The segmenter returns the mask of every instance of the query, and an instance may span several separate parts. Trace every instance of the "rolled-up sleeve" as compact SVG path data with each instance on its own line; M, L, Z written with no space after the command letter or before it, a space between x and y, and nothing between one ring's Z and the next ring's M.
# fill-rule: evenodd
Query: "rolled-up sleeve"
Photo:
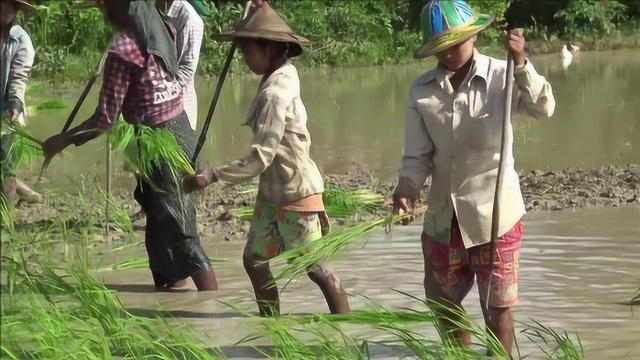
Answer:
M398 185L393 193L397 196L405 196L415 200L418 196L427 178L431 174L433 167L433 161L434 145L422 117L417 108L415 100L410 96L406 110L404 144L404 152Z
M21 42L14 56L11 60L9 78L8 98L10 109L19 113L17 114L23 114L25 110L25 98L27 83L29 78L29 74L33 65L35 55L35 51L30 38L26 35L21 37Z
M73 144L79 146L99 136L111 128L115 123L121 112L123 102L131 82L132 70L133 65L114 53L109 53L105 62L103 84L100 92L98 105L93 115L87 120L75 128L71 130Z
M554 114L556 103L551 85L546 78L538 73L532 63L527 59L525 65L517 67L514 71L515 82L514 97L515 104L514 109L519 113L532 116L536 118L546 118L550 117Z
M257 105L259 109L253 124L254 128L254 136L252 142L251 149L248 155L225 165L212 169L219 182L224 187L231 186L246 181L250 180L264 172L272 163L276 155L280 143L284 135L286 124L286 115L287 109L291 102L284 98L275 96L266 96L261 99Z

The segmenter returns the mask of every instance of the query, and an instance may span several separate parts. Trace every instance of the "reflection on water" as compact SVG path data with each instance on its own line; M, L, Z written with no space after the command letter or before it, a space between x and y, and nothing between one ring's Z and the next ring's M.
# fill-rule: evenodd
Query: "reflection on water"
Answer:
M640 208L626 207L545 213L541 212L527 215L521 260L520 302L516 309L516 320L528 324L534 319L558 330L564 330L573 335L578 331L588 359L640 359L640 344L637 340L640 318L632 316L629 307L618 304L629 299L640 285L638 250ZM99 274L108 286L119 292L124 302L135 314L152 317L161 314L185 318L199 330L211 338L211 345L230 347L255 329L255 322L249 321L216 300L233 303L253 313L255 308L249 283L240 260L242 244L212 242L205 242L208 256L227 258L228 262L216 268L222 290L214 295L192 291L173 294L152 293L148 270L137 270ZM395 227L391 241L382 233L376 236L363 248L352 252L335 262L336 269L350 294L353 310L367 306L364 296L393 308L409 307L417 309L416 302L392 291L397 289L422 298L422 261L419 239L421 229L419 220L409 227ZM284 311L299 313L328 312L320 291L304 277L287 288L282 297ZM480 319L480 309L475 288L463 304L476 319ZM518 334L523 354L537 351L522 334ZM422 326L424 335L435 337L436 333L431 326ZM144 249L138 249L138 253L119 254L120 259L143 255ZM97 266L113 263L116 259L101 257ZM353 333L364 336L368 333L362 329L354 329ZM380 336L369 335L365 338L379 340Z
M557 53L532 59L539 72L551 80L557 100L557 109L553 118L538 121L515 117L517 166L526 169L562 168L572 166L595 167L607 164L637 163L640 158L640 103L637 99L640 88L640 67L637 62L639 51L620 51L611 52L590 52L577 55L568 69L564 70ZM399 67L377 67L306 72L302 75L303 98L308 108L314 155L324 172L344 172L353 161L361 166L385 170L385 175L393 175L398 167L403 145L403 115L409 86L413 79L431 67L432 63ZM242 125L260 79L253 78L230 78L224 88L203 154L204 158L216 164L245 154L251 138L250 129ZM97 171L102 178L105 156L99 149L104 146L104 140L98 140L80 150L70 149L65 151L65 157L54 161L50 171L78 179L78 172ZM31 128L38 138L42 138L59 131L70 109L60 111L42 112L31 118ZM198 81L198 91L201 120L205 116L217 79ZM96 89L79 114L78 121L89 116L96 104ZM55 180L65 182L62 175ZM347 162L343 154L349 154Z

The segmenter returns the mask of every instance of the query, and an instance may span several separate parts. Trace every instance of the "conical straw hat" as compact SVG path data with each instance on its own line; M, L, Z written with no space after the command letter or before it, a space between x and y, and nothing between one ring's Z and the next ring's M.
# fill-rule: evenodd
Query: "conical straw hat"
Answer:
M233 41L239 38L259 38L288 43L292 45L289 52L289 56L294 57L300 55L303 51L301 45L308 45L312 43L309 40L299 35L295 34L287 24L271 7L267 5L259 8L249 17L239 23L236 27L234 31L230 32L213 35L214 39L222 41Z
M35 5L33 4L33 0L13 0L13 2L17 7L18 10L25 12L30 12L34 10L35 10Z

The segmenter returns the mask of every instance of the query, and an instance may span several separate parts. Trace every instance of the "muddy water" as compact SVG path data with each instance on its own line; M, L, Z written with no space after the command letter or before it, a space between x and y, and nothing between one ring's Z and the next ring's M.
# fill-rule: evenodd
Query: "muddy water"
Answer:
M626 164L640 162L640 103L636 100L640 89L640 67L637 60L640 52L635 51L595 52L579 54L567 70L562 69L561 61L556 54L533 58L534 63L541 74L545 75L553 84L558 105L554 117L539 122L516 116L517 166L524 169L557 169L571 166L596 167L608 164ZM433 63L400 67L353 69L309 72L302 75L303 97L310 115L309 125L312 135L314 155L324 172L343 173L353 161L365 167L382 170L387 175L393 175L398 166L402 148L404 107L410 82L433 65ZM249 129L242 124L259 79L255 77L236 77L229 80L224 89L203 155L215 164L244 155L251 137ZM58 185L79 179L78 172L96 172L101 178L104 173L104 140L100 139L79 149L66 150L63 157L54 161L49 174L55 172L61 175L54 180ZM31 128L37 137L43 138L60 130L70 109L42 112L31 117ZM198 83L201 119L205 117L216 82L215 78L211 80L201 79ZM78 121L88 118L96 104L96 90L79 113ZM76 100L81 89L64 94ZM30 97L31 104L36 104L43 99ZM129 187L132 180L126 180L120 184Z
M573 335L579 334L588 359L640 359L640 345L637 341L640 316L633 317L628 306L618 304L629 300L640 284L638 274L640 263L638 256L640 232L640 209L636 207L622 207L560 212L535 212L527 215L521 260L521 299L516 312L517 321L530 324L532 318L558 330L562 329ZM160 313L184 318L211 339L210 344L222 347L227 353L240 357L252 356L249 347L233 347L234 343L255 330L255 322L244 319L242 315L217 301L230 302L247 311L254 312L252 293L240 261L242 245L238 242L222 243L210 241L205 243L209 256L227 258L227 263L216 266L221 288L215 295L193 291L171 294L151 293L150 276L146 270L100 273L99 277L111 288L118 291L127 307L135 314L152 317ZM421 309L416 302L390 290L396 289L422 298L422 260L418 238L421 228L418 221L405 228L395 227L391 241L382 233L373 236L368 245L335 262L335 266L351 296L352 309L367 307L365 297L393 308L407 307ZM306 279L300 279L284 292L282 309L297 314L327 311L319 291ZM467 309L479 320L480 312L477 293L475 288L465 302ZM518 335L522 354L537 352L524 335ZM356 328L350 332L371 340L384 340L381 336ZM380 356L390 356L390 351L378 346L373 352ZM97 260L104 266L117 260L111 255ZM433 327L423 326L424 335L436 337ZM116 255L121 259L133 257L132 253ZM139 248L136 255L142 255L145 251ZM386 271L380 271L383 264Z

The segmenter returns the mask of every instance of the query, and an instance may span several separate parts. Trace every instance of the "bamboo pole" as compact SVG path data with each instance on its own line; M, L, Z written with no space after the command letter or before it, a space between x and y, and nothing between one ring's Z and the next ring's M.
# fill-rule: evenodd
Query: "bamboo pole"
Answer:
M110 211L111 189L111 182L112 160L112 156L111 145L109 141L109 135L106 138L107 145L106 143L106 189L105 210L106 232L106 242L110 241Z

